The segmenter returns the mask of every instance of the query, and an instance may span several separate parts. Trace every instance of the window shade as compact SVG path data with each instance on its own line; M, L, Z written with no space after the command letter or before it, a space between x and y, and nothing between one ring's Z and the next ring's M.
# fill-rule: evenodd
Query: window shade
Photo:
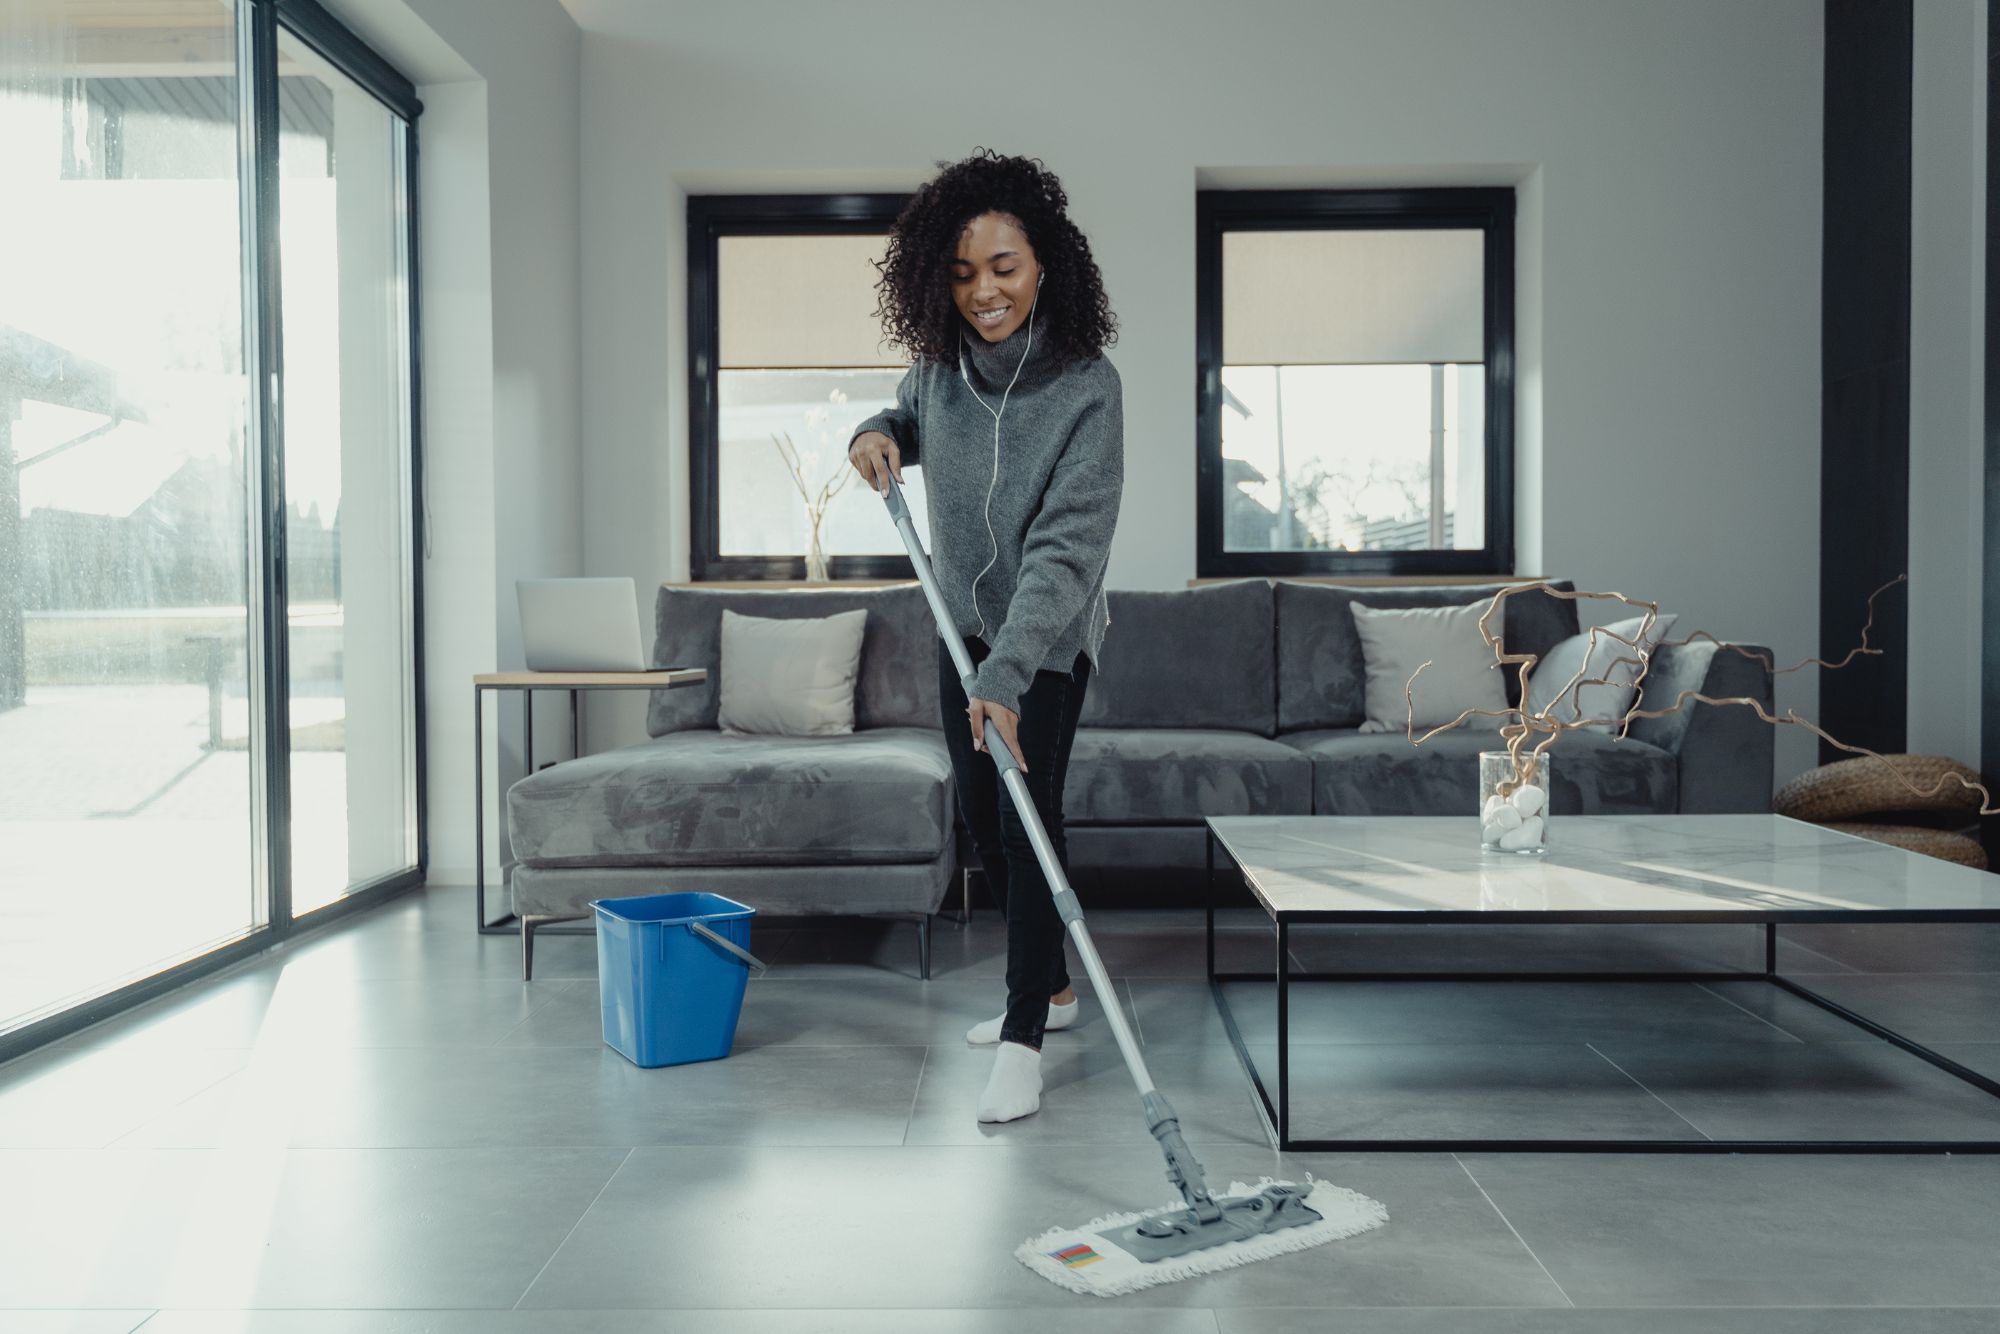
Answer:
M908 355L883 343L883 330L875 315L879 272L871 262L884 258L887 235L723 235L718 241L719 365L720 369L837 368L897 368L909 365Z
M1483 361L1483 230L1376 230L1321 229L1305 231L1229 231L1223 235L1223 362L1227 365L1289 365L1479 363Z

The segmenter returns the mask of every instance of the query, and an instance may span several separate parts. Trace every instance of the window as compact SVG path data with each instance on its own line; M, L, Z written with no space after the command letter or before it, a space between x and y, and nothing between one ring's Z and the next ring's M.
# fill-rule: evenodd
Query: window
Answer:
M691 577L696 580L803 580L815 527L829 578L911 578L914 572L882 504L846 461L846 446L854 425L892 404L909 362L900 350L887 347L876 315L878 271L890 227L906 200L897 194L835 196L696 196L688 201L691 378ZM905 490L920 537L929 547L920 469L905 469Z
M291 909L310 912L417 862L413 455L409 122L292 31L279 27L280 83L281 324L287 385L281 403L287 561Z
M1197 194L1198 576L1512 574L1512 409L1513 195L1507 188L1395 191L1202 191Z
M174 4L27 5L0 42L0 478L0 836L0 1060L287 936L306 912L343 913L422 880L422 695L415 543L414 93L411 86L310 0L187 0Z

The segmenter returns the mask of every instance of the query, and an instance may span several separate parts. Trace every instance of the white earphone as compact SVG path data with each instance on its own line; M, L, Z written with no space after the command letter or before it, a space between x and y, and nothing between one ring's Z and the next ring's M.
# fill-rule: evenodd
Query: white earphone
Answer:
M971 387L965 365L966 358L961 350L960 363L961 377L969 391L995 418L993 465L985 506L984 516L992 551L987 563L971 582L971 596L980 622L979 637L985 638L986 628L982 611L978 606L976 593L978 582L997 560L997 537L991 525L990 514L991 497L997 481L1000 441L1000 421L1008 397L1032 348L1034 306L1038 303L1040 287L1047 274L1044 269L1038 276L1036 294L1027 320L1028 341L1020 362L997 411L987 404Z

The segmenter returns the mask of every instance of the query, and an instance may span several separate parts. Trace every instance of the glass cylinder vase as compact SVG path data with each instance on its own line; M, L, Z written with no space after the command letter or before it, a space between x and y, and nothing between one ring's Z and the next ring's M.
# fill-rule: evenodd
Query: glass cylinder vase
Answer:
M811 527L805 563L805 577L807 582L820 583L829 582L829 566L820 541L818 522L814 522Z
M1482 846L1488 854L1542 855L1546 852L1548 819L1550 808L1550 761L1546 753L1538 757L1524 750L1517 767L1514 756L1505 750L1479 754L1479 800Z

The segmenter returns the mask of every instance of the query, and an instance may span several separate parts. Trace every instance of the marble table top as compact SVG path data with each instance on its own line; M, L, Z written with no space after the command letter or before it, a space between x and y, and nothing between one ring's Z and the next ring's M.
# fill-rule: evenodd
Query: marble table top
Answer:
M1206 822L1271 916L1332 920L1601 922L1643 920L1669 921L2000 920L2000 876L1776 815L1555 816L1550 822L1548 852L1539 858L1483 850L1476 816L1443 817L1329 816L1211 816Z

